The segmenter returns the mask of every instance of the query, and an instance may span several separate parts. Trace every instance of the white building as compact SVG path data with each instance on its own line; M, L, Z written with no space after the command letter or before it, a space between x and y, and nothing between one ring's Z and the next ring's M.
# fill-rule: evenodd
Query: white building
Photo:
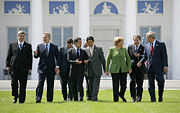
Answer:
M27 32L27 36L26 40L33 45L33 50L35 50L37 45L42 42L42 38L41 34L44 32L50 32L52 35L52 42L60 47L65 45L65 40L69 38L73 38L79 36L84 39L89 35L95 36L95 41L97 46L102 46L106 55L109 47L113 46L113 41L112 41L115 36L121 36L125 37L125 44L126 46L133 43L132 39L133 35L140 34L144 39L142 43L146 43L145 36L146 32L151 30L157 33L157 39L166 43L168 53L169 71L167 77L169 79L180 79L180 71L178 70L180 66L180 61L178 58L180 55L180 44L177 43L180 39L178 36L178 31L180 31L180 14L179 16L180 8L180 0L0 0L0 68L0 79L7 79L7 77L4 77L3 70L5 67L5 61L7 53L9 43L10 43L16 40L16 35L18 30L23 30ZM33 59L33 72L30 79L37 79L37 66L38 60Z

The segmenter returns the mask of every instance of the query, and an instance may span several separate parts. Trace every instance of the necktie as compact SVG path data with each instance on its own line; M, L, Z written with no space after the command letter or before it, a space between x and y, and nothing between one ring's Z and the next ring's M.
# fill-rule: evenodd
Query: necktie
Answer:
M22 48L22 43L20 43L20 51Z
M45 49L46 52L47 57L48 55L48 44L46 44L46 49L45 47L46 51Z
M153 55L153 48L154 50L153 46L153 42L151 45L151 55Z
M138 53L138 46L135 47L135 52Z
M78 59L80 55L79 53L79 49L77 49L77 55Z
M93 56L93 48L91 48L91 56Z

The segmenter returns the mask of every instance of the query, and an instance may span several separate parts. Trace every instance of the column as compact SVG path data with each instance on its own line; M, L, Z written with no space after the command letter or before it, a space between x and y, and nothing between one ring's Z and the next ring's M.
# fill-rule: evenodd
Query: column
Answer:
M180 24L180 14L179 16L180 8L180 0L173 0L173 7L172 5L173 10L172 23L173 23L172 30L172 35L173 33L172 39L173 37L172 42L172 79L180 80L180 73L179 69L180 65L180 58L179 60L180 53L179 49L180 47L180 43L179 45L180 40L179 36Z
M79 19L78 26L78 36L82 38L83 40L83 44L84 42L86 38L86 37L90 35L90 19L88 18L90 18L89 14L90 16L89 11L89 0L79 0L79 17L78 21Z
M136 35L136 28L137 30L136 25L136 4L137 0L126 0L126 5L125 20L125 46L127 47L128 45L133 43L133 36Z
M36 50L37 45L41 43L43 39L42 40L43 25L42 10L42 0L32 0L32 13L31 11L32 17L32 31L31 29L32 33L31 35L32 37L32 47L33 51ZM33 57L33 62L32 73L31 78L32 80L36 80L38 79L38 75L37 71L39 59L34 59Z

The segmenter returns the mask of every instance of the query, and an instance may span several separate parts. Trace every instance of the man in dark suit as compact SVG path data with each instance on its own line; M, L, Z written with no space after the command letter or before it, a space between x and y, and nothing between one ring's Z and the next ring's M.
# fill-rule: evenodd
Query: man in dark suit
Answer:
M25 102L26 94L26 87L27 83L28 73L30 74L32 69L32 51L31 44L28 43L24 41L25 39L26 33L23 31L19 31L17 35L18 39L18 41L10 44L6 60L6 69L9 73L10 71L11 77L12 95L13 97L14 95L13 103L16 103L19 96L19 103L23 103ZM20 94L18 94L18 80L20 84Z
M71 76L71 84L72 92L74 100L75 101L83 101L84 91L83 92L83 87L84 71L84 66L86 62L87 64L88 60L88 56L85 50L81 49L82 42L80 37L74 39L74 43L75 47L69 50L68 54L68 58L67 58L69 62L71 65L70 64Z
M134 43L134 44L129 46L128 48L128 52L130 56L131 61L132 73L130 75L131 80L130 83L130 91L132 99L132 102L135 102L137 98L137 102L140 102L142 98L143 88L143 82L145 70L145 65L143 65L140 67L137 66L137 64L142 58L144 51L144 47L141 43L141 37L138 35L133 37ZM137 84L137 88L136 86Z
M60 64L59 68L60 70L60 79L62 90L63 97L66 102L67 100L67 83L69 88L68 100L71 101L72 99L72 95L71 90L70 86L71 88L70 81L70 74L69 76L70 67L69 63L67 59L67 54L69 49L71 49L73 45L73 41L72 39L68 39L66 42L66 47L64 47L60 48L59 54Z
M89 57L88 66L87 64L88 79L90 86L90 99L93 101L98 101L98 96L100 81L102 73L102 66L105 72L105 62L104 53L101 47L97 47L94 43L94 37L90 36L88 38L87 36L86 42L87 42L89 46L86 50L87 53Z
M165 79L164 78L164 73L167 73L168 69L168 58L167 53L166 46L164 42L159 42L159 41L155 39L155 33L151 31L146 34L146 38L149 43L146 45L145 46L145 50L143 58L139 61L137 65L140 67L146 60L147 62L147 71L149 83L149 88L148 88L150 96L151 96L151 102L156 102L155 91L155 79L157 80L158 86L159 102L162 102L163 100L163 95Z
M57 46L53 45L55 44L50 43L50 39L51 39L50 33L44 33L43 36L44 43L38 45L36 51L34 51L34 58L40 58L39 62L38 69L39 76L38 85L36 89L36 103L40 103L41 101L42 96L43 92L43 88L45 79L46 77L47 83L47 102L51 102L53 101L53 97L54 81L55 75L59 70L59 54ZM55 62L55 60L57 62L57 66Z

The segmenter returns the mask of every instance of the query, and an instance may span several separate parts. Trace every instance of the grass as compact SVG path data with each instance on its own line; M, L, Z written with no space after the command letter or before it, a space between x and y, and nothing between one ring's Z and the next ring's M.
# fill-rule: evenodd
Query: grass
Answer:
M113 102L112 90L101 90L99 93L99 101L97 102L86 101L86 99L84 98L85 101L81 102L73 102L63 101L62 95L60 90L55 90L54 93L54 99L53 103L47 103L46 100L46 91L44 91L43 100L42 98L42 103L38 104L35 103L35 91L27 91L27 95L25 104L13 104L12 101L13 97L11 95L11 91L0 91L0 113L180 113L180 90L166 90L164 94L164 102L162 103L152 103L150 102L150 98L147 90L145 90L143 94L143 98L141 103L132 103L131 100L129 90L126 91L126 95L125 96L128 102L126 103L122 102L121 99L118 103Z

